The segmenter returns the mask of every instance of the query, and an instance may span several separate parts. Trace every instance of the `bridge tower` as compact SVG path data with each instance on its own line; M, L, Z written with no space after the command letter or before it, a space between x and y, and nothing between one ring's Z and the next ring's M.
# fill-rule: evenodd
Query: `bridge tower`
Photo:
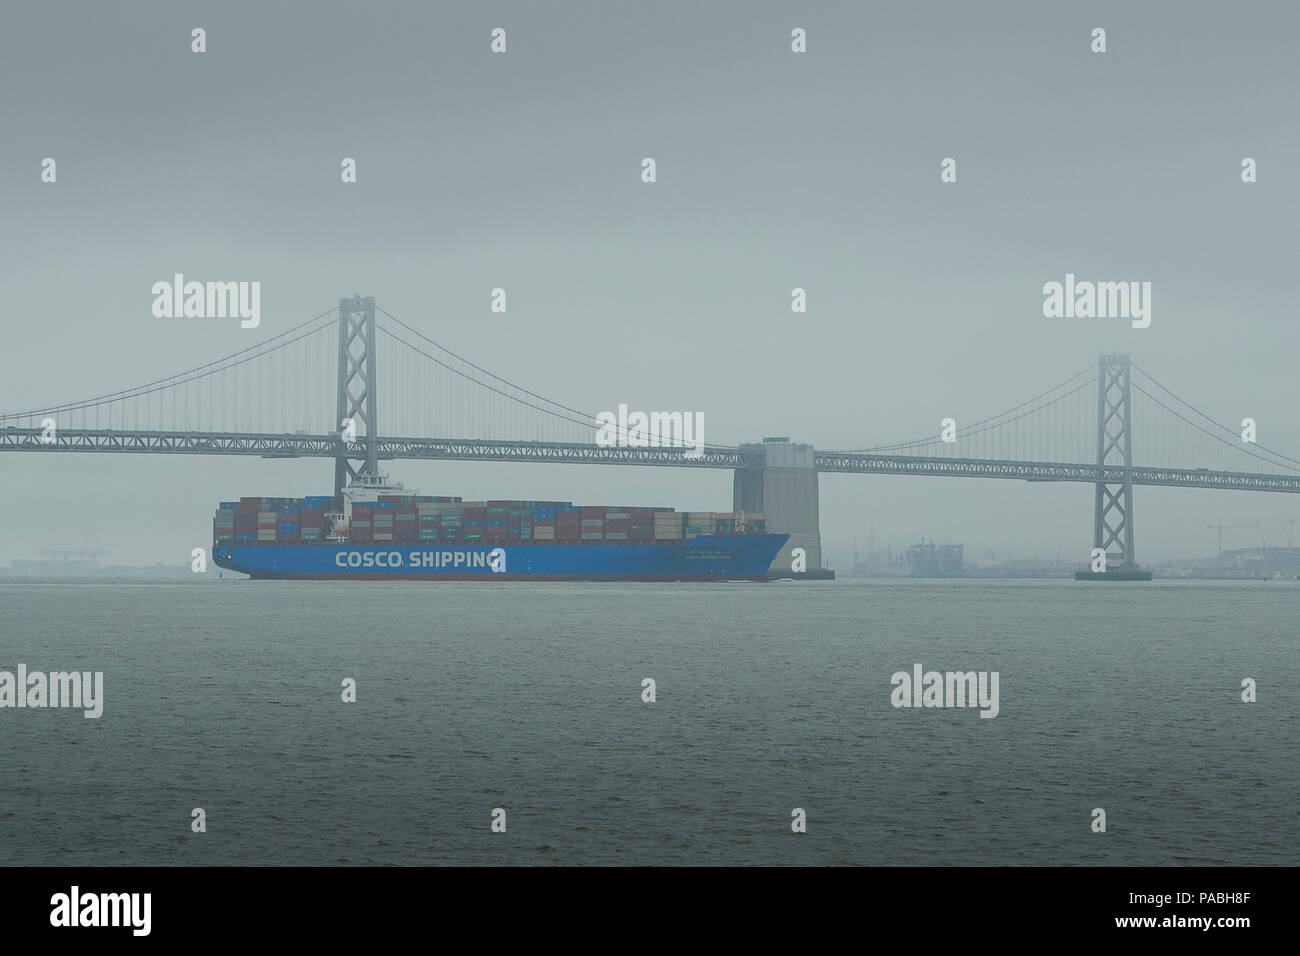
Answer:
M1141 573L1135 560L1132 497L1132 430L1129 356L1124 353L1100 356L1098 368L1098 425L1097 464L1105 479L1119 469L1119 480L1100 480L1095 486L1094 548L1103 549L1107 558L1106 577L1119 571L1121 579Z
M336 427L339 431L338 452L335 458L335 496L339 495L355 476L378 474L377 452L378 443L376 385L375 298L357 296L339 299L339 336ZM355 441L366 443L366 458L360 469L354 468L347 454L343 433L347 428L349 420L355 429Z

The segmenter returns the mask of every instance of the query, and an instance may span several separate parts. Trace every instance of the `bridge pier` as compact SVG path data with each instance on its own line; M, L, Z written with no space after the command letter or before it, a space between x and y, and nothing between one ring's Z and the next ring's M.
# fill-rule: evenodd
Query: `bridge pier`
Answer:
M771 565L772 574L791 571L792 548L803 548L806 554L806 571L819 571L823 568L819 522L819 487L814 448L810 445L767 439L762 444L741 445L741 451L762 452L763 466L735 469L733 489L733 510L753 514L767 514L767 531L790 534L789 539Z

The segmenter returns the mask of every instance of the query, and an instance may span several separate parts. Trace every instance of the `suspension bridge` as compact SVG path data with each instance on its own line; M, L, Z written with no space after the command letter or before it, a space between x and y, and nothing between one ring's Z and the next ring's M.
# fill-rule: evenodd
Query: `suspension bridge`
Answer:
M900 443L829 452L786 440L641 448L624 440L610 446L596 441L598 417L545 397L454 353L366 298L354 296L302 324L233 354L143 385L72 402L0 414L0 452L227 455L333 459L336 493L357 476L379 474L379 462L400 459L504 461L728 469L734 472L734 510L768 514L769 528L792 536L772 568L788 569L793 548L804 548L808 570L821 568L817 477L822 473L884 474L1088 483L1095 486L1093 546L1106 554L1106 572L1136 573L1132 488L1140 485L1300 493L1300 461L1243 439L1240 430L1218 422L1169 389L1124 355L1104 355L1044 392L1000 414Z

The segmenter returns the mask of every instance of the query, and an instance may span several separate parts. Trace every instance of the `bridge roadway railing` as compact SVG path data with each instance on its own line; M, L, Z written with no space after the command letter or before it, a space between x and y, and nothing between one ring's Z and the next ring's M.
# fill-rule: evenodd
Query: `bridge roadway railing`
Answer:
M815 458L817 471L824 473L888 474L1010 479L1034 482L1123 482L1126 469L1119 466L1099 466L1095 464L886 455L861 453L817 452ZM1202 488L1300 493L1300 474L1263 474L1142 466L1135 465L1127 470L1134 485Z
M58 428L49 442L42 441L42 428L0 427L0 451L239 455L273 458L315 457L366 460L366 441L343 442L335 435L275 434ZM379 438L378 457L382 460L476 460L658 466L725 469L763 468L763 447L708 447L696 458L683 449L602 447L595 444L475 439ZM1121 482L1125 469L1094 464L912 456L824 451L814 453L817 472L831 473L912 475L1023 480L1033 482ZM1133 485L1300 493L1300 474L1259 474L1192 469L1134 466L1129 471Z
M366 460L366 439L344 442L334 435L277 434L57 428L46 442L41 428L0 427L0 451L239 455L273 458L319 457ZM764 466L762 452L723 447L705 447L697 457L684 448L640 448L602 447L597 444L477 439L379 438L378 458L382 460L409 459L447 459L637 465L732 469Z

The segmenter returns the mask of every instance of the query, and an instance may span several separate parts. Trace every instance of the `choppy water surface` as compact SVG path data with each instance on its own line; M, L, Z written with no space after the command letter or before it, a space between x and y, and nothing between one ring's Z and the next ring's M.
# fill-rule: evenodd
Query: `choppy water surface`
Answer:
M98 721L69 710L0 709L0 864L1291 864L1299 862L1296 736L1300 584L1278 582L1095 584L1068 582L876 581L764 585L225 582L217 583L7 583L0 586L0 669L104 671L106 706ZM1000 671L1000 716L982 720L975 709L893 709L890 676L919 662L928 669ZM1258 680L1258 703L1240 702L1242 678ZM192 808L207 810L208 833L190 832ZM791 833L791 809L807 810L808 833ZM1090 832L1092 808L1106 809L1108 833ZM492 808L506 808L507 833L490 832ZM641 702L642 678L657 681L657 703ZM358 702L341 702L341 681L356 679Z

